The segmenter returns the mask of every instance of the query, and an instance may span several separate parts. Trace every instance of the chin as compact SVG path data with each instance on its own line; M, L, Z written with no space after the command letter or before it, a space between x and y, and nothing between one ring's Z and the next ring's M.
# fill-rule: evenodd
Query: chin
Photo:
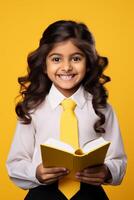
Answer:
M76 85L69 85L67 86L68 85L61 87L61 89L66 90L71 90L77 87Z

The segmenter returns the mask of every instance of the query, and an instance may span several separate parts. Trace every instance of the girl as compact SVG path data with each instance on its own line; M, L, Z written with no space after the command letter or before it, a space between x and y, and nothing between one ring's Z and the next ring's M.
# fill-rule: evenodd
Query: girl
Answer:
M103 184L117 185L121 183L126 169L126 156L124 150L117 119L115 113L112 108L107 102L108 94L104 86L105 82L111 81L109 77L103 74L104 69L108 63L108 59L99 55L95 48L95 42L93 36L85 24L72 21L67 21L61 20L50 25L44 32L40 41L39 46L35 51L29 54L28 59L28 75L17 79L21 86L20 92L23 99L16 105L16 112L18 116L18 122L16 131L7 162L7 167L10 178L20 187L24 189L29 189L28 194L24 200L64 200L68 199L58 190L58 181L64 177L70 172L62 166L47 168L43 168L40 152L40 144L44 143L49 137L59 139L60 135L59 124L60 116L62 109L60 104L63 99L68 98L74 99L77 104L75 111L78 120L79 134L79 143L81 148L86 143L101 136L105 139L111 141L110 147L103 165L87 168L80 172L76 172L76 178L80 181L81 185L80 191L73 196L71 200L103 200L108 198L101 186Z

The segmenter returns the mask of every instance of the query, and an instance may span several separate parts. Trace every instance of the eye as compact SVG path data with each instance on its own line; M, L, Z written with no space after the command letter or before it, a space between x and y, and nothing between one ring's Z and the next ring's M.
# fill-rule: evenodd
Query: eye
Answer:
M61 58L59 57L53 57L52 60L53 62L57 63L61 61Z
M79 56L76 56L72 57L72 59L73 62L77 62L81 61L81 57Z

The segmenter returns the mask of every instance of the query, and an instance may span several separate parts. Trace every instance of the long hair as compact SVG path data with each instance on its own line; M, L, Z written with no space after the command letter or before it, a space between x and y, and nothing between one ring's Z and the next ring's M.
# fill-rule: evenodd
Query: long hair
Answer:
M92 102L95 113L99 116L99 120L95 121L94 128L96 132L102 133L106 132L102 126L105 122L105 115L100 110L106 107L107 101L108 93L104 86L106 82L110 81L109 77L103 74L103 72L108 63L108 59L99 55L96 50L95 45L95 41L92 34L86 25L82 23L78 23L74 21L69 21L61 20L51 24L44 32L41 38L39 43L39 47L34 51L28 55L27 60L28 65L27 70L28 72L26 76L21 77L17 78L20 85L20 93L22 100L17 103L16 108L16 112L20 120L25 124L30 124L32 119L31 112L35 109L44 101L47 94L48 94L52 84L51 80L50 80L45 72L46 66L46 58L49 53L53 48L56 43L64 41L71 39L75 46L76 46L85 54L86 58L86 68L88 69L84 78L81 83L86 91L92 94L93 97Z

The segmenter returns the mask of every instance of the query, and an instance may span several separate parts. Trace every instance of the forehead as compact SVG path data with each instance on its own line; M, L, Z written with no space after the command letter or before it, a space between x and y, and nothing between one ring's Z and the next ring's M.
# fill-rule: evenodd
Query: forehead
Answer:
M56 53L58 54L69 55L67 54L71 55L69 54L79 53L83 54L83 52L76 46L75 46L71 40L67 40L67 41L60 42L54 45L54 46L51 51L50 51L48 55L52 54L56 54Z

